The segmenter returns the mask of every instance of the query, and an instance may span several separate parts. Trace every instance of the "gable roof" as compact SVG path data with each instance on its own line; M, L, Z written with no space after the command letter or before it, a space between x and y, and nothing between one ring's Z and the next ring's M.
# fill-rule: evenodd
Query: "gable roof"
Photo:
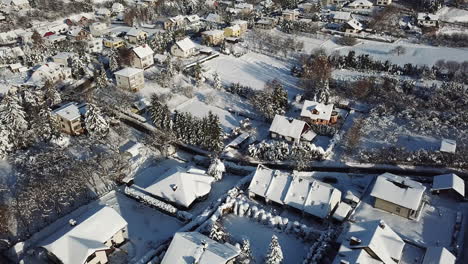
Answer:
M348 263L372 264L376 263L393 264L397 263L401 259L402 253L405 243L383 220L373 220L375 221L360 222L354 223L350 225L337 255L333 263L335 264L342 263L341 261L348 261ZM374 256L371 255L367 252L372 252Z
M367 0L356 0L352 2L347 6L352 7L365 6L372 7L373 5L373 3Z
M360 30L359 31L363 30L363 26L362 23L361 23L357 20L353 18L353 19L350 20L346 22L347 25L356 30Z
M374 186L370 195L372 196L413 210L417 210L421 202L426 187L420 183L412 180L406 177L399 176L389 173L385 173L379 176L378 176Z
M53 113L67 120L74 120L81 117L81 113L78 107L78 104L74 102L70 102L53 111Z
M176 263L181 264L190 264L194 263L201 264L225 264L240 254L240 249L237 248L227 243L223 244L217 242L197 232L179 232L175 234L173 239L163 258L161 264L172 264Z
M456 260L456 257L449 251L446 248L442 247L430 247L426 249L426 251L422 264L455 264Z
M333 11L333 19L341 20L345 20L347 21L351 19L352 17L350 12L335 11L334 13Z
M195 48L195 45L191 39L187 37L182 40L176 42L176 45L183 51L187 51Z
M419 20L424 20L435 21L439 19L439 16L435 14L425 13L418 13L417 18Z
M304 128L307 124L303 121L286 117L281 115L275 115L275 116L269 130L271 132L276 133L282 136L294 138L292 139L300 139L303 132Z
M109 207L104 207L99 210L74 227L69 225L64 228L45 240L41 245L43 247L52 253L64 263L71 264L83 264L90 255L99 250L104 250L110 248L103 244L119 231L127 226L127 222L113 209Z
M214 180L214 178L205 174L205 171L192 168L188 169L179 167L176 167L169 170L164 174L160 176L150 185L144 189L149 193L173 203L186 207L189 207L195 200L208 194L211 190L211 184Z
M219 15L214 13L210 13L210 15L209 13L205 19L206 21L211 22L218 23L222 21L221 15L220 17Z
M140 58L143 58L148 56L152 56L154 53L150 46L145 44L145 45L140 46L133 49L134 54Z
M134 27L133 27L125 34L128 36L133 36L137 37L142 33L146 33L145 31Z
M135 68L128 67L114 73L114 75L117 75L125 77L130 77L143 72L143 71L144 70Z
M459 177L458 175L451 173L452 174L447 174L435 176L433 178L433 183L431 191L432 190L443 190L452 189L464 197L465 195L465 184L464 180Z
M301 117L307 117L312 119L313 120L321 119L322 120L330 120L333 110L334 105L332 104L325 104L313 101L305 100L301 111ZM315 114L311 111L316 110L319 112Z

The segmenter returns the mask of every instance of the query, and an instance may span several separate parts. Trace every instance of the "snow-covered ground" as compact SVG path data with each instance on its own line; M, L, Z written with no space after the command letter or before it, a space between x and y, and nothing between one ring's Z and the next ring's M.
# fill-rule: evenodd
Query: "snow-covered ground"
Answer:
M456 22L467 23L468 21L468 10L459 9L457 8L444 6L436 13L441 21L450 22Z

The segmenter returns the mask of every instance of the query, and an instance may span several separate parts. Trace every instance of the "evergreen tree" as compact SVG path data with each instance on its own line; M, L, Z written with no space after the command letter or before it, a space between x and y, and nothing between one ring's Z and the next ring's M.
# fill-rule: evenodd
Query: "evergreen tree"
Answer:
M94 77L97 90L98 89L103 89L107 87L109 83L108 80L104 66L103 68L102 64L99 70L95 72L95 76Z
M218 158L214 158L211 163L207 171L207 174L214 177L217 180L221 180L223 175L223 174L226 170L224 163Z
M26 138L26 134L28 127L28 123L26 120L26 114L17 93L8 93L1 102L0 107L0 126L6 131L2 133L4 137L7 137L8 145L13 146L17 148L25 146L27 142Z
M218 73L216 71L213 75L213 85L214 89L218 90L222 90L223 85L222 84L221 80Z
M151 103L149 109L150 115L153 122L155 126L163 130L167 130L170 129L171 118L169 109L166 105L161 103L160 100L156 94L151 95Z
M268 252L265 258L265 264L281 264L283 260L283 255L282 250L279 244L278 239L274 234L270 243Z
M93 104L89 103L87 106L87 110L85 116L85 123L87 132L91 135L91 137L101 138L105 136L106 136L109 131L109 124L105 118L103 117L99 108Z
M117 55L113 53L110 57L109 62L109 68L111 72L114 72L120 69L120 66L118 62Z
M223 146L223 141L224 133L218 116L214 114L210 111L208 114L207 121L207 129L209 129L205 132L207 136L207 142L206 142L204 147L205 147L209 150L217 152L222 150Z

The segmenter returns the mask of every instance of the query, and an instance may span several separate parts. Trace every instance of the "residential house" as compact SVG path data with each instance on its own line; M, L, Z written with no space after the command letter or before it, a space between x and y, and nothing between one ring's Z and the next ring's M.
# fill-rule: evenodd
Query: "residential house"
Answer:
M41 247L45 248L50 253L54 255L61 263L74 264L104 264L108 263L108 253L126 241L127 223L123 217L110 207L105 206L98 211L91 215L87 213L78 220L70 220L68 227L60 229L48 238L41 242Z
M296 21L299 17L299 11L297 10L285 10L282 12L282 16L283 20L290 21Z
M81 27L72 27L69 32L68 35L72 37L74 40L79 41L85 40L89 38L90 36L90 32L87 31Z
M197 200L202 199L210 193L211 189L211 185L214 180L212 176L207 175L204 170L193 168L174 167L162 175L158 175L156 180L144 189L148 193L156 197L164 200L180 208L188 208Z
M31 76L28 82L32 82L33 83L49 81L51 82L55 82L66 79L71 78L71 68L62 66L58 64L53 62L50 62L45 64L38 67Z
M299 120L295 119L286 117L281 115L275 115L275 116L269 130L270 136L274 139L284 139L289 142L299 143L301 141L311 141L316 135L311 129L310 131L310 126L306 122Z
M202 43L206 45L212 46L216 46L222 44L224 40L224 31L222 30L212 30L208 31L205 31L201 33L202 37Z
M105 8L99 8L95 11L96 17L105 18L110 17L112 13L109 9Z
M456 262L456 258L450 251L443 247L428 247L426 250L422 264L455 264Z
M418 13L417 17L418 25L422 27L437 27L439 22L439 18L438 15L426 13Z
M332 20L334 23L338 23L338 24L342 23L346 23L348 21L352 19L351 13L347 12L340 11L336 11L332 13Z
M132 28L127 32L126 36L129 42L135 44L145 40L148 38L148 33L140 29L136 28Z
M201 23L201 18L197 15L189 15L184 17L184 24L185 24L192 27L199 26Z
M211 13L207 15L207 16L204 20L208 23L214 25L222 24L223 22L223 20L221 16L217 14L213 13Z
M135 68L141 69L145 69L153 65L154 63L154 59L153 57L154 53L152 49L146 44L143 45L132 49L131 66Z
M300 115L302 120L306 121L307 123L314 124L321 124L325 125L337 123L338 119L338 113L335 111L333 111L335 105L331 104L320 103L313 101L305 100Z
M355 0L347 5L348 8L359 9L371 9L373 7L373 3L367 0Z
M188 37L184 39L176 42L171 48L171 54L178 57L182 57L184 58L189 57L195 54L196 52L196 47L192 40Z
M363 29L363 24L354 18L346 22L343 26L343 31L347 33L358 33L362 31Z
M244 3L238 3L234 5L235 10L236 9L239 9L243 14L247 14L251 13L254 9L254 6L252 4Z
M167 30L175 30L180 28L185 27L186 23L185 17L181 15L180 15L173 17L169 18L164 21L164 29Z
M392 2L392 0L377 0L377 5L382 6L387 6L391 4Z
M332 264L357 264L361 263L386 264L395 264L400 262L405 244L401 237L394 231L382 220L373 220L375 221L358 222L350 224L346 231L341 234L342 243L336 256Z
M86 47L89 53L101 53L103 50L103 40L102 38L98 38L90 37L86 42Z
M232 26L238 25L240 28L240 33L241 35L245 33L248 29L248 22L244 20L235 20L230 23L231 27Z
M69 66L70 59L75 55L74 53L66 52L61 52L52 57L53 62L54 62L60 65L61 66Z
M117 14L121 13L125 11L125 6L124 8L123 4L119 3L113 3L112 8L112 12L113 14Z
M10 70L14 73L19 73L26 72L28 69L25 67L21 65L23 64L19 63L14 63L16 64L9 64L8 66Z
M455 153L456 151L456 145L457 145L455 140L446 139L442 139L439 151L441 152L450 153Z
M65 133L71 135L82 135L85 131L85 127L83 123L84 116L86 112L86 105L82 104L80 105L74 102L71 102L64 105L57 109L53 110L53 114L57 119L60 125L60 130Z
M123 89L129 90L134 92L138 91L144 87L144 72L142 69L130 68L129 67L118 71L114 73L116 78L116 82L117 86Z
M67 36L63 35L49 35L51 36L44 37L44 42L49 44L53 44L58 43L67 39Z
M117 49L121 47L125 46L125 43L123 39L115 37L108 37L103 40L103 43L105 47L113 49Z
M465 184L464 180L457 175L452 173L451 174L447 174L435 176L433 178L433 184L431 190L434 193L441 193L445 192L452 193L459 196L459 197L464 198L465 196Z
M335 5L337 7L342 7L350 1L346 0L323 0L328 3L326 4L328 5L332 4Z
M265 17L259 20L255 23L255 27L258 28L268 30L272 29L276 26L277 22L277 21L275 18Z
M224 36L227 37L239 37L241 34L241 29L239 25L233 25L235 26L230 26L225 28L224 31Z
M161 264L189 263L206 264L233 264L235 259L240 253L240 249L227 243L222 244L211 239L197 232L177 232L174 236L162 260Z
M288 173L277 170L272 170L262 165L259 165L252 179L248 189L250 197L262 197L267 202L273 202L280 205L286 205L302 212L321 219L329 217L340 202L341 198L341 192L337 189L329 185L301 175L297 171L293 174Z
M108 32L108 28L107 24L100 22L96 22L92 24L91 24L89 28L92 35L92 36L97 37L99 37L103 35Z
M423 197L426 187L420 183L405 177L398 176L390 173L385 173L377 177L375 184L370 195L375 198L374 207L404 217L411 219L417 219L418 213L423 204Z

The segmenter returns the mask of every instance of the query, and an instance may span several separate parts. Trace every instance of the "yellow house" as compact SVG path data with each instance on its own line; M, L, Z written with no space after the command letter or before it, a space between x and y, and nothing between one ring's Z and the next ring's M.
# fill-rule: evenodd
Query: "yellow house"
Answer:
M239 25L238 26L240 27L240 31L241 35L245 33L248 29L248 22L244 20L236 20L231 22L231 26Z
M210 30L212 31L208 31L202 32L202 38L203 42L205 45L214 46L219 45L223 42L224 38L224 31L220 30Z
M124 46L125 44L124 40L119 38L105 38L103 42L104 46L108 48L116 49Z
M58 122L60 126L60 130L65 133L71 135L79 135L84 133L85 131L83 122L83 118L85 114L86 109L86 105L79 105L74 102L70 102L57 109L53 111L54 116L56 117Z
M239 25L233 25L235 26L226 27L224 30L224 36L227 37L239 37L241 34L241 29Z

